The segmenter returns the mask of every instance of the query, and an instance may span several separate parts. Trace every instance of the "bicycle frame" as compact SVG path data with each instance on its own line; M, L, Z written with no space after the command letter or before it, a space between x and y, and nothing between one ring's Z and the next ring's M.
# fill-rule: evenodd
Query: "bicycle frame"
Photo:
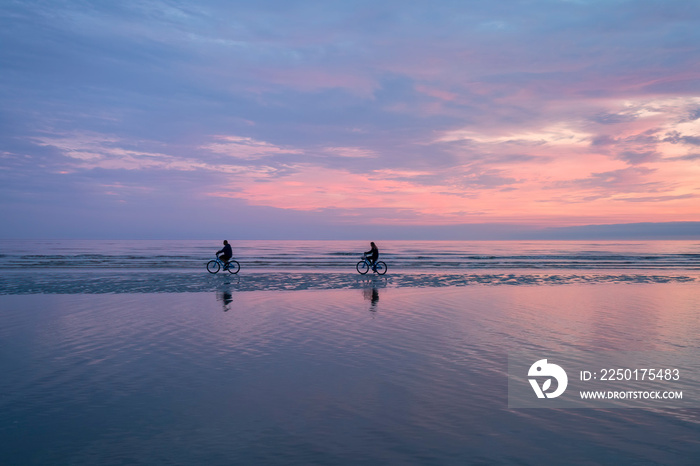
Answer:
M363 275L371 270L376 273L380 275L386 274L387 270L387 266L385 262L377 260L376 262L372 263L368 257L363 253L362 259L356 266L357 272ZM364 268L359 266L364 263Z
M207 263L207 271L213 274L217 273L222 269L232 274L237 274L240 270L240 265L237 261L232 258L230 258L228 262L225 263L219 256L215 256L215 258Z
M223 262L217 255L216 260L220 265L223 268L225 268L228 263Z

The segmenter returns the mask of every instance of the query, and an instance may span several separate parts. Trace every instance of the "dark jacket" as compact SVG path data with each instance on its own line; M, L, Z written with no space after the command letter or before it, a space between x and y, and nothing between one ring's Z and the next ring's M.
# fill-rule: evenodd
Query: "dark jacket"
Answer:
M370 249L371 250L364 253L366 254L371 261L376 262L378 258L379 254L378 248L375 246Z
M222 255L229 258L232 257L232 249L230 244L226 244L221 250L216 253L218 255L222 253L224 254Z

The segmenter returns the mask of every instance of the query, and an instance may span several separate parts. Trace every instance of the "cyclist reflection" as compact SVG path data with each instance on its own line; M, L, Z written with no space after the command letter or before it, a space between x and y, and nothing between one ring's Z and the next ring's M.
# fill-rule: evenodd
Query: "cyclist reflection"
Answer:
M225 291L221 291L217 292L217 300L221 301L223 305L223 311L226 312L230 309L230 305L233 301L233 297L231 291L229 290L223 290Z
M363 298L368 301L370 301L370 309L369 307L370 312L376 312L376 307L379 300L379 296L378 289L374 286L362 289L363 294Z

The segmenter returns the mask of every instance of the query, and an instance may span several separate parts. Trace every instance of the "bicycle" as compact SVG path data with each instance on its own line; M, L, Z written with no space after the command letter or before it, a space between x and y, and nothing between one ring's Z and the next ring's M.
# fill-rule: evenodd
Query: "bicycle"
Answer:
M236 261L232 259L225 263L217 256L215 260L209 261L206 265L207 271L212 274L218 273L220 269L227 270L232 274L237 274L240 269L240 264Z
M357 263L356 268L358 272L363 275L367 274L370 269L380 275L384 275L388 271L386 263L382 261L378 261L372 266L370 261L368 257L363 253L362 260Z

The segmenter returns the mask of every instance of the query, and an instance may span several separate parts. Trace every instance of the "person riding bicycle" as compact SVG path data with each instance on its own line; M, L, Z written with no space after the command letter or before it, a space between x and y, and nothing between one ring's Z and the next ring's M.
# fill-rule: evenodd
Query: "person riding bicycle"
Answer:
M232 249L230 245L227 240L223 240L224 247L216 253L216 256L223 262L225 267L228 263L228 262L232 257ZM220 258L219 254L221 254Z
M379 252L377 247L374 242L370 242L371 250L364 253L370 262L370 264L372 267L373 271L377 271L376 267L376 263L378 259L379 255Z

